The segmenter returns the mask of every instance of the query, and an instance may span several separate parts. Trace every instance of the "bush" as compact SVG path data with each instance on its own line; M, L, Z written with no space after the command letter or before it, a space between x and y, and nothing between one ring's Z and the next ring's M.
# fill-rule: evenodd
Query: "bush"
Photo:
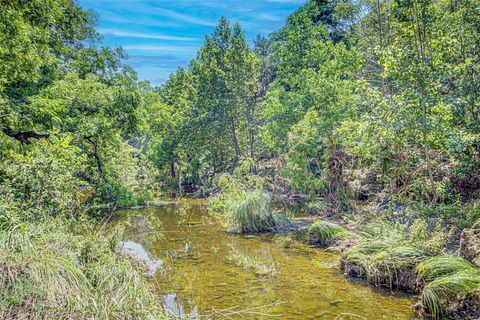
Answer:
M110 209L114 209L124 207L128 207L141 205L145 205L151 197L147 193L139 194L135 194L125 187L121 182L111 178L105 178L95 186L95 191L92 199L93 203L104 205L108 205Z
M40 220L55 215L71 214L76 204L78 193L81 187L85 185L76 175L76 171L81 171L84 158L77 147L72 146L70 136L60 138L52 137L48 140L39 140L26 147L23 153L12 148L7 152L0 154L1 159L0 164L0 201L5 204L10 203L10 209L15 207L17 218L32 220ZM2 214L9 214L5 210Z

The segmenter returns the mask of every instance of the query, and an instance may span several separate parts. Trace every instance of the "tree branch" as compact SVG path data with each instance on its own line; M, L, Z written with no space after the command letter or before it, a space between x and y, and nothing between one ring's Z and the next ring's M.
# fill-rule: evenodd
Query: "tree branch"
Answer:
M32 143L28 140L31 138L39 139L44 138L49 138L49 134L40 134L33 131L15 132L8 126L0 126L4 134L13 138L19 141L24 144L28 144Z

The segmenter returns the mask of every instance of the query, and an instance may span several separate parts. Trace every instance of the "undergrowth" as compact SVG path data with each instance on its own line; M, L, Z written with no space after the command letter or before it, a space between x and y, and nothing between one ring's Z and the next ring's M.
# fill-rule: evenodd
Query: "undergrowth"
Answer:
M108 237L102 236L84 221L81 227L76 222L53 218L39 224L13 223L3 220L0 232L0 318L5 319L165 319L164 313L144 275L140 264L121 255L116 251L119 235L116 231Z

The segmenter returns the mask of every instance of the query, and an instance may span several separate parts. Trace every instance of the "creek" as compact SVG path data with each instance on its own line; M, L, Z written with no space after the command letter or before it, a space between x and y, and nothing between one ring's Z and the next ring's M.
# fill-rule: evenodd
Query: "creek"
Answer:
M415 320L415 313L412 307L416 300L411 296L372 287L362 281L345 278L338 270L339 255L328 251L311 248L305 244L304 235L296 233L251 235L247 236L228 234L218 220L208 215L207 208L201 201L182 200L175 204L140 209L121 211L116 214L110 226L123 225L125 230L121 244L124 251L131 253L146 264L161 298L170 312L180 317L196 319L204 318L227 319L368 319Z

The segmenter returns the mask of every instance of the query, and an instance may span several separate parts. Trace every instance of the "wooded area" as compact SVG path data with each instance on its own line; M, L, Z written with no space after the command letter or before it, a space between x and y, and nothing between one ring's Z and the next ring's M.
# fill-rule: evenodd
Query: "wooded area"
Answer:
M222 18L186 70L181 68L162 85L154 88L148 81L140 81L121 48L104 47L95 28L96 16L72 0L1 0L0 9L0 195L0 318L55 318L64 313L73 318L157 318L165 315L139 270L116 253L117 233L105 236L92 231L111 209L147 204L170 192L197 197L210 197L212 211L233 214L235 227L242 232L270 230L278 221L271 216L247 228L237 217L238 204L248 200L256 207L270 201L277 207L301 204L305 212L362 231L372 220L380 226L369 239L345 254L346 272L380 283L399 280L368 272L383 267L362 264L378 252L387 253L391 261L415 261L397 267L416 271L419 264L423 285L413 291L421 294L422 312L438 317L451 317L459 310L469 317L479 316L480 265L480 81L480 2L474 0L312 0L290 15L281 30L267 36L259 35L250 46L240 26ZM430 270L430 259L454 259L450 271ZM316 235L322 241L344 230L316 225ZM400 245L416 251L392 251ZM371 246L380 243L382 247L373 253ZM437 278L450 284L434 283ZM468 267L455 269L461 263Z

